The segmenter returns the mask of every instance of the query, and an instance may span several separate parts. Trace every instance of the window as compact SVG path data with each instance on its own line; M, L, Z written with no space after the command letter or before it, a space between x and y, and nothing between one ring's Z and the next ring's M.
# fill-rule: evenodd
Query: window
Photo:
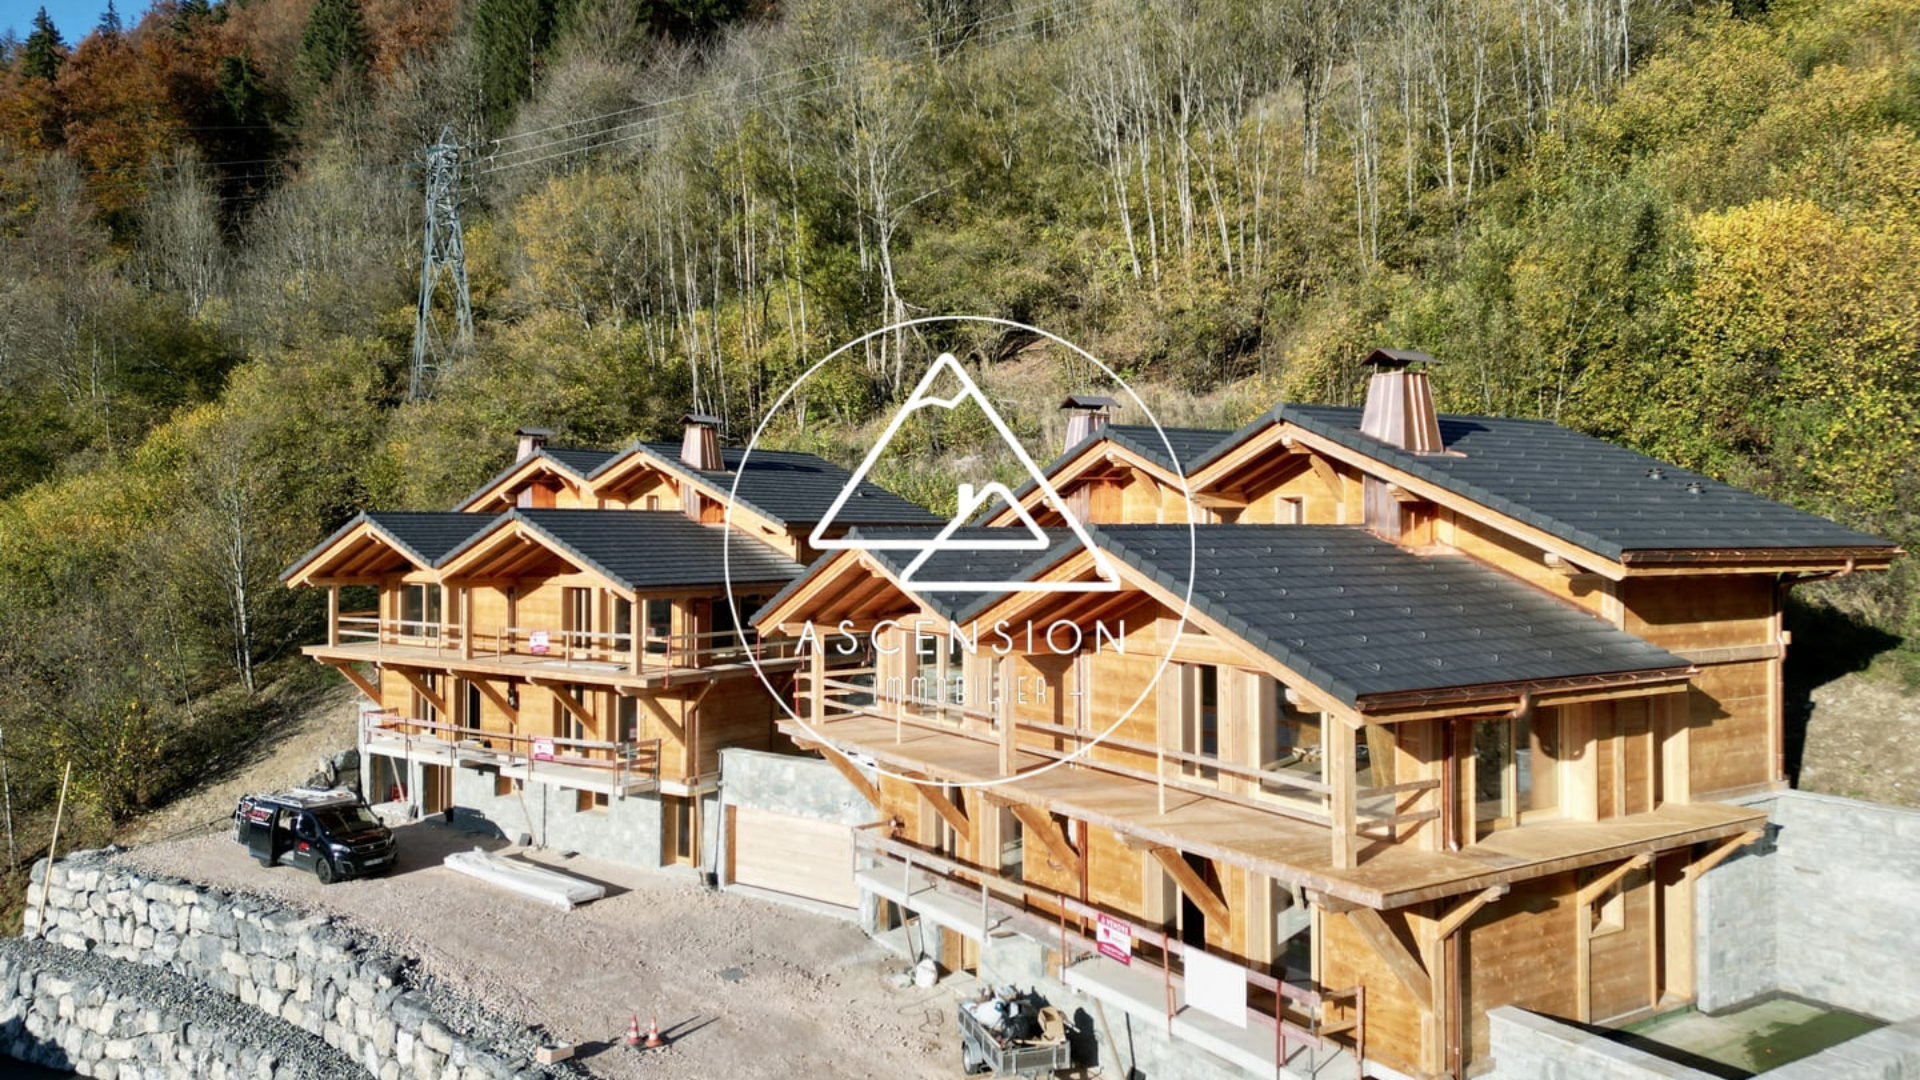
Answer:
M1556 712L1547 709L1536 715L1481 721L1474 725L1472 755L1474 815L1478 835L1513 826L1528 818L1556 816L1559 808L1559 724Z
M617 700L617 724L616 741L623 743L632 743L638 740L640 727L638 698L621 696Z
M1276 524L1289 524L1296 525L1305 523L1304 500L1301 496L1287 495L1275 495L1274 520Z
M646 601L645 611L647 624L645 632L647 651L658 654L665 653L672 634L672 605L670 600L658 598L653 598Z
M1024 826L1009 806L999 806L996 811L999 846L998 868L1001 875L1015 881L1022 880L1024 861Z
M432 724L440 719L438 712L426 695L416 689L412 694L413 712L414 718ZM421 674L421 681L427 689L438 693L440 681L438 673L427 672Z
M561 706L561 738L582 740L588 737L586 729L579 716L572 710ZM587 692L582 686L575 685L567 688L565 692L584 712Z
M1189 665L1187 687L1189 704L1185 712L1184 752L1203 758L1214 759L1220 758L1220 671L1214 665ZM1217 778L1218 770L1202 764L1187 763L1185 771L1188 775L1211 781Z
M590 636L594 628L593 610L594 591L586 588L567 588L565 592L568 638L567 645L569 649L585 647L590 649L594 641Z
M1261 733L1260 766L1262 771L1316 783L1324 781L1324 767L1321 714L1304 708L1293 698L1285 686L1276 684L1276 700L1272 723ZM1286 783L1284 779L1262 780L1261 794L1305 798L1317 803L1321 800L1317 794Z
M633 603L625 598L612 597L610 601L614 652L631 653L632 647Z
M442 587L436 584L404 584L400 592L401 607L399 632L402 637L422 639L438 639L442 619Z
M660 497L657 495L647 495L645 502L645 509L652 511L658 511L660 508Z
M914 641L916 664L915 675L909 697L928 701L936 699L940 692L940 636L917 629L911 631Z

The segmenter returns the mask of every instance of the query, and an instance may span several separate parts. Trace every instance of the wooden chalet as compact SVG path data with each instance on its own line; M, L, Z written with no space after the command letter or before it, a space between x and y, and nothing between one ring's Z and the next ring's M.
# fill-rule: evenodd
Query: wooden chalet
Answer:
M1781 602L1796 581L1888 565L1893 545L1547 423L1434 415L1417 354L1380 353L1366 409L1281 406L1241 431L1158 433L1094 423L1049 471L1119 586L1086 593L917 589L915 581L1091 582L1103 563L1065 529L1048 528L1045 551L945 551L910 575L909 552L842 550L817 561L753 618L763 635L799 650L796 742L821 749L876 806L877 825L857 832L860 889L883 902L882 924L909 916L939 928L950 967L988 965L1009 933L1046 948L1065 984L1261 1076L1347 1053L1377 1076L1465 1077L1487 1067L1486 1011L1507 1003L1584 1023L1618 1024L1693 1000L1693 886L1700 874L1763 833L1765 814L1713 800L1781 782ZM1094 948L1102 917L1129 930L1125 964ZM1245 1015L1218 1006L1221 962L1235 971ZM1043 527L1060 523L1035 491L1022 498ZM1206 520L1188 528L1186 489Z
M370 512L354 518L285 573L287 585L328 590L327 639L304 651L340 672L369 698L359 734L370 800L405 801L426 814L461 807L479 812L511 832L628 862L700 863L703 801L715 788L722 747L789 748L772 723L777 707L751 665L749 651L776 680L798 663L785 646L764 646L737 619L799 575L806 537L850 474L808 454L721 455L711 417L690 417L683 445L641 443L619 452L547 447L543 431L522 431L519 459L452 512ZM933 521L929 512L868 484L848 525ZM734 494L732 527L711 511Z

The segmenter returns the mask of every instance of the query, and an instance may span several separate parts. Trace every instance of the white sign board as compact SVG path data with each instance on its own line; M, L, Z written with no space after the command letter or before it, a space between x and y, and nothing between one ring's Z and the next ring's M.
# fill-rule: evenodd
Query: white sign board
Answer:
M1102 913L1098 917L1096 946L1099 953L1124 965L1130 965L1132 944L1132 924Z
M1241 1028L1247 1027L1247 990L1246 971L1238 965L1209 955L1196 948L1187 948L1183 954L1185 965L1185 995L1187 1005Z

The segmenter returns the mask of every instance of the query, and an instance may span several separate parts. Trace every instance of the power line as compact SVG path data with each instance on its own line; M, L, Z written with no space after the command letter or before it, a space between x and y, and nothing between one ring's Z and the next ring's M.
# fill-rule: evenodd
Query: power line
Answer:
M490 154L476 171L479 177L627 143L646 136L666 122L687 116L691 109L683 108L546 141L543 145L515 148ZM956 29L959 33L994 22L1015 18L1021 21L989 31L973 39L978 44L992 44L1034 29L1067 29L1088 21L1098 1L1092 0L1076 6L1044 12L1014 12L979 20ZM840 77L840 65L830 63L828 69L774 93L758 95L763 102L798 100L818 92ZM730 87L714 86L586 119L552 126L538 131L553 130L710 96ZM743 84L750 87L808 73L820 66L816 63L754 77ZM602 140L572 147L588 140ZM910 39L895 44L909 44Z

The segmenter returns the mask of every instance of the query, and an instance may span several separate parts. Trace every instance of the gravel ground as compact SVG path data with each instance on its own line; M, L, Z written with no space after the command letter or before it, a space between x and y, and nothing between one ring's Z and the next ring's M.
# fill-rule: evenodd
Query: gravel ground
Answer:
M148 869L334 913L412 959L440 985L469 999L477 1027L489 1012L543 1027L578 1046L582 1064L606 1078L874 1077L891 1080L954 1075L959 1065L948 990L894 989L886 977L903 965L847 922L734 894L708 892L689 875L511 849L430 821L399 829L401 855L393 874L322 888L310 874L288 868L262 869L225 833L140 847L119 857ZM558 911L490 888L438 865L446 854L478 843L609 885L609 897L571 912ZM635 1013L643 1028L656 1016L670 1047L643 1053L619 1044Z

